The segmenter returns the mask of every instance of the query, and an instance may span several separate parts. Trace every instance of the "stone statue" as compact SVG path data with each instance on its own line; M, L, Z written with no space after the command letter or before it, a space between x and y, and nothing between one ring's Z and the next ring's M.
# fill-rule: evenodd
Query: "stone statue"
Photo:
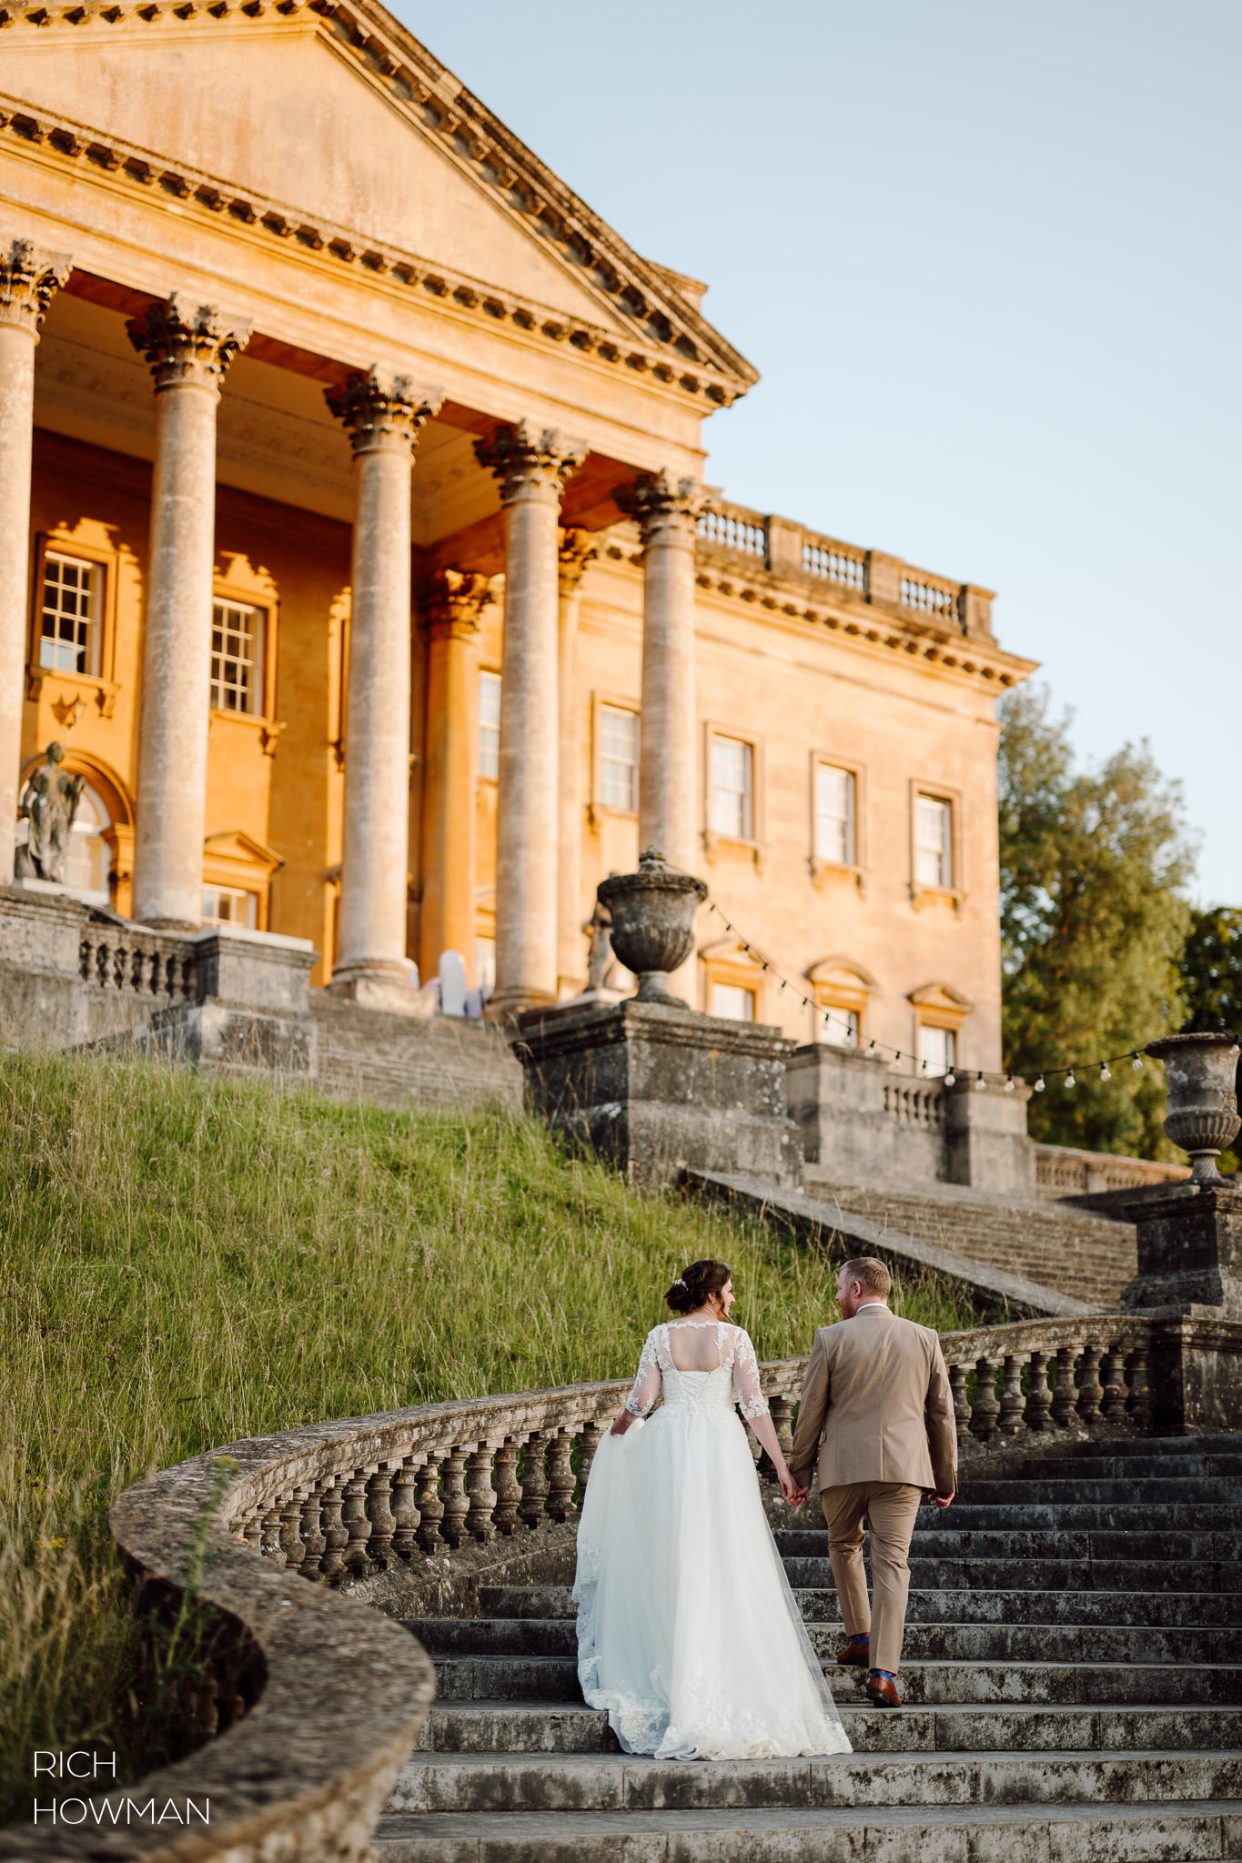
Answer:
M16 850L16 878L34 878L56 883L63 883L69 835L76 815L85 780L81 774L69 775L60 768L66 751L61 743L53 742L47 749L44 762L30 774L19 799L19 816L28 822L28 842Z
M587 993L602 990L608 973L614 962L611 940L611 916L597 898L591 918L582 928L590 939L587 964Z

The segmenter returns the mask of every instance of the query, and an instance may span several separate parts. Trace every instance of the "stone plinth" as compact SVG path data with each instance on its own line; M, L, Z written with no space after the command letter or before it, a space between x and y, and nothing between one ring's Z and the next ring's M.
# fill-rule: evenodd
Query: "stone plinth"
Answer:
M1213 1184L1178 1183L1137 1191L1120 1206L1120 1214L1137 1225L1138 1274L1121 1295L1124 1309L1171 1309L1185 1313L1209 1310L1223 1319L1242 1321L1242 1189L1234 1178L1224 1178Z
M693 1011L637 1002L631 998L615 1004L571 1005L527 1012L520 1019L517 1047L534 1105L553 1125L581 1141L639 1185L670 1184L684 1168L755 1173L785 1187L801 1181L801 1146L785 1111L785 1067L794 1045L772 1027L703 1016Z
M942 1149L937 1090L925 1095L925 1124L905 1123L901 1130L886 1107L886 1089L891 1077L885 1058L830 1044L812 1043L797 1047L789 1058L787 1077L788 1109L801 1134L806 1163L827 1167L851 1181L863 1181L875 1175L893 1176L899 1142L905 1151L903 1176L919 1180L938 1177Z
M1036 1184L1035 1148L1027 1130L1027 1106L1032 1090L1023 1084L1006 1091L1003 1084L989 1080L981 1091L974 1080L963 1076L950 1088L942 1088L944 1109L945 1181L991 1192L1033 1196Z

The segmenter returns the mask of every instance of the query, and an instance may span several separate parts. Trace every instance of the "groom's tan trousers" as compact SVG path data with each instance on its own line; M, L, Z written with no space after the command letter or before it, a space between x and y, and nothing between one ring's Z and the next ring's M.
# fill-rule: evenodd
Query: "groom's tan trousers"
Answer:
M822 1489L821 1500L828 1528L830 1561L847 1637L871 1631L869 1661L870 1667L899 1671L909 1590L908 1552L917 1513L924 1491L920 1486L899 1482L865 1481ZM864 1516L870 1522L874 1605L869 1602L862 1553Z

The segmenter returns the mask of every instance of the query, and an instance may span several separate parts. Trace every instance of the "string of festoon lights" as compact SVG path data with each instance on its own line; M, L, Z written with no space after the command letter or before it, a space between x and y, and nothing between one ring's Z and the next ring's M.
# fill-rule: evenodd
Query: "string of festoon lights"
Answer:
M737 927L713 900L704 902L738 942L742 950L779 986L778 996L790 995L815 1015L826 1028L839 1028L852 1042L856 1028L842 1015L822 1006L798 984L785 977ZM1015 1092L1019 1079L1012 1072L998 1073L971 1068L958 1070L951 1066L943 1075L930 1075L926 1058L920 1064L914 1053L871 1038L858 1051L870 1055L890 1055L896 1063L909 1059L919 1076L941 1080L945 1086L954 1086L959 1078L971 1081L976 1091L984 1091L994 1082L1007 1092ZM1046 1091L1050 1080L1060 1080L1063 1090L1073 1091L1080 1076L1096 1070L1101 1083L1112 1079L1112 1068L1128 1062L1134 1072L1143 1072L1144 1062L1140 1048L1131 1048L1121 1053L1087 1062L1048 1064L1037 1069L1032 1091L1039 1093Z

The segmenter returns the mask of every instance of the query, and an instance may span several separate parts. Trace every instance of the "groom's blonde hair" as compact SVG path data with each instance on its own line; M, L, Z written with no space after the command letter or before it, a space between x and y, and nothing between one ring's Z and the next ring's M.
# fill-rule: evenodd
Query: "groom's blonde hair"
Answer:
M849 1282L858 1281L868 1293L880 1298L887 1298L892 1284L891 1274L883 1262L876 1258L865 1257L845 1261L842 1271Z

